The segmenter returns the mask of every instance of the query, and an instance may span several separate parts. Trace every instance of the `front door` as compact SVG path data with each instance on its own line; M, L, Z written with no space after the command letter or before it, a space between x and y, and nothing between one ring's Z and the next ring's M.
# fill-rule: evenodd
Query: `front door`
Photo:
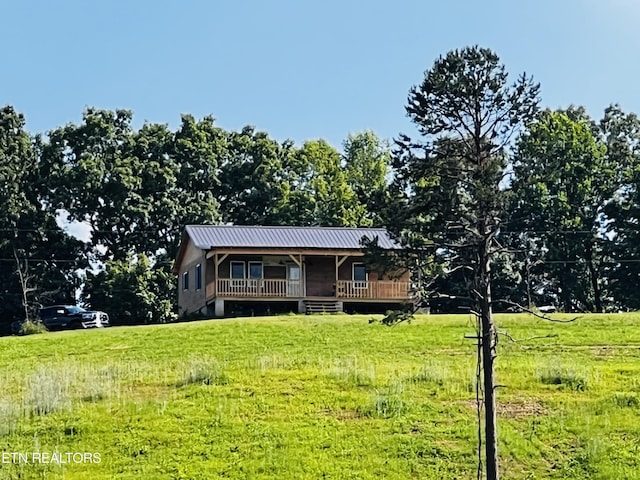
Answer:
M301 273L300 268L297 264L291 263L287 263L287 291L286 293L288 297L302 297L302 292Z

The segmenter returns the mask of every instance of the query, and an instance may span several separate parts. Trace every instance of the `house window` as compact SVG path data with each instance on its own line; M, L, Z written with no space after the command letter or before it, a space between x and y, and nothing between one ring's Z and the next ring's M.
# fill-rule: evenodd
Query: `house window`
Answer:
M245 262L233 261L231 263L231 276L232 280L231 284L235 287L240 287L244 285L245 273Z
M199 291L202 287L202 268L201 264L197 264L195 267L195 289Z
M183 290L188 290L189 288L189 272L187 271L183 273L182 278L182 284Z
M249 267L249 278L252 279L262 279L263 277L263 266L262 262L250 262L248 263Z
M367 284L368 276L365 267L363 263L352 263L352 279L354 283L353 286L355 288L367 288Z
M245 277L245 266L244 262L231 261L231 278L234 279L244 279Z

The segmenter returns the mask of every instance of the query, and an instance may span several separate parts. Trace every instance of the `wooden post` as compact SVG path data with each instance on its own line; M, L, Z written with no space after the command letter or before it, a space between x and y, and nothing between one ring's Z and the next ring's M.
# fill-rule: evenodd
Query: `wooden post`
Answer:
M223 254L220 258L220 255L216 253L215 256L215 270L214 291L214 297L217 297L218 291L217 287L217 283L219 279L219 267L222 262L230 255L228 254Z

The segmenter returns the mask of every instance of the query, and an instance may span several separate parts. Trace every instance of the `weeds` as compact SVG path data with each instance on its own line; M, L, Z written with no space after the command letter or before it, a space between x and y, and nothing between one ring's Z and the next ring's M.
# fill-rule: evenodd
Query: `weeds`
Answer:
M208 359L192 359L187 361L183 366L182 379L178 382L178 386L184 386L192 384L215 385L222 385L228 383L229 378L223 366L215 359L210 358Z
M58 370L54 370L50 368L41 367L36 370L29 379L26 386L27 392L25 399L25 411L28 415L46 415L57 411L70 409L71 405L71 399L70 388L72 380L75 375L75 371L69 368Z
M348 386L365 387L371 386L375 384L375 372L374 365L370 363L364 363L356 358L355 359L341 360L336 360L336 365L332 370L330 376L343 384Z
M408 405L404 398L404 385L401 381L396 381L384 389L376 391L372 404L364 409L360 409L360 413L364 416L376 417L386 419L398 417L404 414L408 409Z
M588 378L586 372L581 369L569 368L559 366L548 368L540 372L539 379L541 383L551 385L559 385L569 390L576 391L585 391L588 387Z
M48 331L46 327L41 322L37 321L27 320L22 323L18 331L18 335L23 336L29 335L46 333Z

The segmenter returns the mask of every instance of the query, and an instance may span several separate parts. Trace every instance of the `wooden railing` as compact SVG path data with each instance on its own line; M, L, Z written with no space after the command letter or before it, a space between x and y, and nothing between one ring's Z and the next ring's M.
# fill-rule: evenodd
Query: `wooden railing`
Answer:
M300 282L291 281L279 279L218 279L216 287L216 295L220 297L293 297L300 296L301 288Z
M408 299L410 296L410 282L392 281L338 281L337 286L337 298L383 299Z
M303 290L301 281L294 281L282 279L217 279L214 292L211 284L207 289L207 296L212 297L272 297L281 298L302 297ZM410 282L390 281L337 281L336 298L386 299L410 299Z

